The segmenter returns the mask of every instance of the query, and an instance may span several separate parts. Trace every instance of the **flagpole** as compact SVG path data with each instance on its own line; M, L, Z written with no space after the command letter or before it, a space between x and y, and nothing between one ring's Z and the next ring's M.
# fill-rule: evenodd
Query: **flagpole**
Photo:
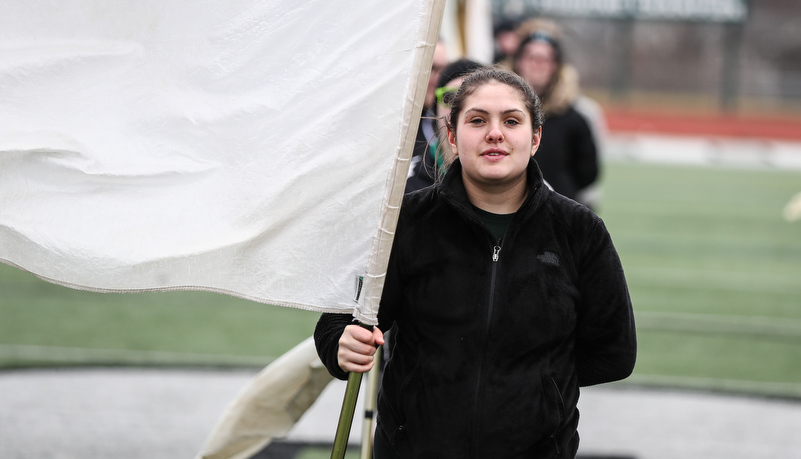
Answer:
M332 450L331 459L343 459L347 448L350 431L354 415L356 402L357 401L363 373L351 372L349 375L342 407L338 424L333 448Z
M382 218L379 234L375 239L368 266L366 281L375 280L365 285L363 310L356 310L353 316L367 328L366 322L376 323L379 300L383 289L383 278L386 270L412 155L432 63L434 50L442 21L446 0L428 0L430 15L427 21L422 25L424 40L420 48L422 53L416 57L415 68L417 79L410 82L411 103L406 108L405 118L409 122L403 127L402 139L392 176L387 199L387 206ZM351 372L349 376L332 452L331 459L343 459L346 449L363 374ZM363 316L372 320L363 320Z

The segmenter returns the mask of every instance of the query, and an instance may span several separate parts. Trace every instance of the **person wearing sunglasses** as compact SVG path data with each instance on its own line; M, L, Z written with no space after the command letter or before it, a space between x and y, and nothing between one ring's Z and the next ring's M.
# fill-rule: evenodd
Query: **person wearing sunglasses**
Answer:
M423 111L419 124L406 185L406 193L420 189L434 183L434 176L428 172L424 164L429 144L436 135L432 120L434 116L436 103L435 92L440 76L449 63L446 45L440 38L437 43L434 52L431 71L425 97Z
M453 159L452 153L448 144L446 128L447 120L450 110L449 102L459 88L465 76L478 69L485 67L481 64L468 59L459 59L446 66L442 71L438 79L435 92L436 102L435 108L428 121L433 127L435 135L428 141L426 150L422 158L415 166L414 173L407 183L406 193L409 193L433 184L443 175L448 165Z

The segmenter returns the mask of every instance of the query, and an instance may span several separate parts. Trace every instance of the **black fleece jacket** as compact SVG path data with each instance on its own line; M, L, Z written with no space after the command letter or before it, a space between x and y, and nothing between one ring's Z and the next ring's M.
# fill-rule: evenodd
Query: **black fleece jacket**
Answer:
M622 379L632 372L637 352L632 308L620 260L602 220L585 207L544 187L539 167L532 159L528 171L529 194L499 243L473 212L463 186L459 161L452 165L442 183L405 196L400 216L379 311L379 327L385 331L397 323L393 354L386 367L378 399L378 426L401 458L533 458L574 457L578 446L577 428L579 387ZM314 334L320 357L334 376L345 379L336 357L338 339L352 317L340 314L324 314Z

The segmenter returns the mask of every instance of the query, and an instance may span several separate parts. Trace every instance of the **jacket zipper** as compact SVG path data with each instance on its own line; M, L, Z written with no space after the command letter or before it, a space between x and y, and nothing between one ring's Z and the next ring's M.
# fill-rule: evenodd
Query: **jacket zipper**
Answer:
M491 319L493 311L496 280L497 264L499 260L499 253L501 249L500 241L493 247L491 281L490 284L490 291L487 315L487 319L484 336L484 342L488 339L490 328Z
M501 249L500 240L493 247L490 284L489 298L484 332L482 344L486 345L489 335L494 303L497 268L497 263L499 260L499 254ZM476 427L475 425L479 412L478 408L480 397L479 397L483 375L484 357L480 361L475 384L473 408L473 425L472 446L471 451L479 451L479 443L480 433L475 431Z

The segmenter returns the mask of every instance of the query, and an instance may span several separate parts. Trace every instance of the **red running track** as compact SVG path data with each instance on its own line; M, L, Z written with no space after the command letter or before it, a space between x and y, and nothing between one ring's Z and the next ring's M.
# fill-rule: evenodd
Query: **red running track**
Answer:
M757 116L746 117L741 115L727 114L690 114L684 115L636 110L605 108L604 111L609 129L612 133L647 133L681 135L698 136L710 136L770 139L788 141L801 141L801 118L795 118L772 116L761 117Z

